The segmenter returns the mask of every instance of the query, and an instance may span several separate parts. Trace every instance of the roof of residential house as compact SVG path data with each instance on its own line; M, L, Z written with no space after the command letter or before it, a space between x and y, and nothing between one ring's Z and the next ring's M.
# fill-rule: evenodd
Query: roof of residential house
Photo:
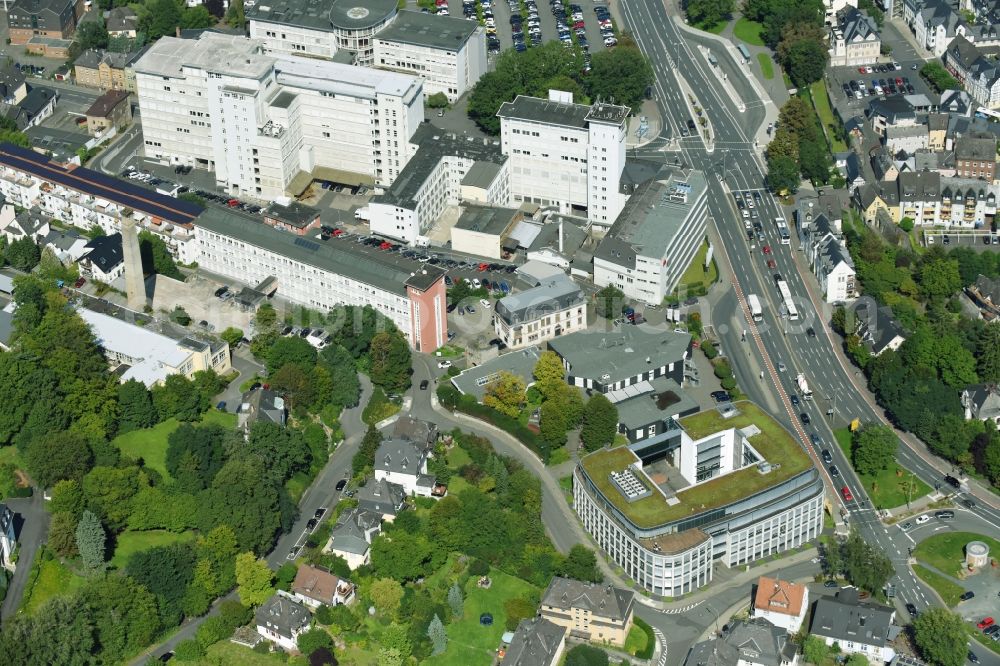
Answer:
M307 608L300 603L280 593L276 593L255 611L256 624L270 629L279 635L286 638L292 638L309 625L311 617Z
M450 51L458 51L464 46L479 27L477 22L448 16L435 15L414 11L400 11L392 23L377 33L374 38L376 40L389 41Z
M585 330L554 338L548 342L549 347L568 363L570 375L588 378L606 385L643 374L652 368L682 361L691 345L690 333L666 332L660 327L641 324L637 326L624 325L612 331Z
M551 666L566 636L567 629L540 617L521 620L509 645L503 662L505 666Z
M320 217L320 211L313 207L293 201L286 205L283 205L273 201L262 214L266 218L270 218L300 229L305 228Z
M870 347L872 352L877 355L885 349L898 337L904 337L904 330L901 325L894 317L890 306L879 307L874 300L863 297L854 305L854 311L858 326L858 334Z
M1000 416L1000 390L996 384L977 384L966 387L962 396L963 404L969 407L977 419L994 419Z
M652 257L658 260L664 258L668 250L691 221L693 214L704 214L704 209L696 204L704 195L707 189L707 182L702 172L673 170L665 173L665 177L648 181L637 187L594 253L594 259L631 268L635 267L636 256Z
M517 95L514 101L503 103L497 113L499 117L580 129L587 129L588 123L594 121L617 124L623 123L631 112L629 107L610 104L601 104L587 105L559 102L547 99L522 95Z
M443 278L445 271L435 266L424 265L416 272L412 272L398 262L398 256L384 253L376 254L366 254L359 251L355 244L335 243L323 243L278 230L266 224L258 217L210 206L196 219L195 226L223 235L335 274L348 274L357 281L391 292L405 294L407 285L424 291L437 280Z
M535 346L529 348L513 351L500 355L481 364L467 369L451 379L452 384L463 394L473 395L478 400L482 399L487 386L496 381L500 373L506 371L522 378L528 386L534 382L532 374L539 357L539 351Z
M89 49L80 54L73 64L77 67L82 67L88 69L96 69L102 64L106 64L112 69L124 69L131 59L137 52L128 53Z
M421 464L425 459L426 451L423 446L419 446L410 440L400 439L388 439L382 441L376 452L374 466L375 470L404 475L417 476L422 473Z
M941 174L937 172L928 172L906 172L900 173L896 181L899 199L902 203L911 201L918 202L940 201L941 189Z
M134 10L126 6L113 8L108 14L106 21L106 28L109 33L136 31L138 28L138 17Z
M961 35L956 35L946 49L945 57L953 62L958 66L966 70L970 68L976 60L982 57L982 52L971 42Z
M762 619L737 621L721 636L695 644L689 652L684 666L731 666L737 663L750 663L762 666L778 666L789 663L794 659L797 647L789 638L787 632Z
M326 570L315 566L305 564L300 566L291 587L292 592L315 600L329 605L337 595L337 591L342 579Z
M827 274L838 266L845 265L854 270L854 264L847 248L836 237L829 236L821 241L817 253L817 261L821 262Z
M266 3L257 3L245 11L247 19L299 26L315 30L332 32L337 29L350 30L359 30L379 25L394 15L397 10L397 3L393 0L336 0L331 4L330 0L270 0Z
M942 93L939 103L939 113L929 114L928 119L929 129L933 130L946 129L947 125L947 114L953 113L955 114L966 115L970 114L975 108L975 103L967 92L960 90L947 90ZM931 120L931 116L935 117L934 121Z
M872 38L879 39L878 27L874 20L858 10L856 7L848 6L837 13L838 23L844 39L848 43L860 41L866 41Z
M618 390L610 391L605 395L617 407L619 423L629 429L640 428L676 416L685 416L695 413L700 409L698 403L685 392L676 381L666 376L662 376L649 380L645 380Z
M57 98L57 94L54 90L43 87L37 87L29 86L30 89L25 97L19 104L20 108L23 109L30 119L39 115Z
M356 497L361 508L379 512L383 515L396 516L401 509L405 501L405 493L403 487L383 479L377 480L372 479L364 486L358 489Z
M70 251L79 243L83 243L85 239L73 230L65 230L51 229L41 242L42 246L51 246L57 250L64 252Z
M41 20L36 28L43 30L54 30L60 27L58 22L49 23L48 19L54 21L68 11L67 6L71 7L75 6L75 0L16 0L9 8L10 15L21 15L38 16Z
M123 261L122 237L120 231L108 236L100 236L89 241L86 246L88 251L84 259L97 267L104 273L108 273Z
M968 160L987 161L994 162L997 157L997 138L989 134L985 136L976 134L961 136L954 143L955 156L957 160Z
M980 296L986 298L995 306L1000 307L1000 279L996 278L990 278L980 274L976 279L973 286Z
M14 93L25 84L25 76L17 69L12 66L7 66L0 69L0 99L4 99L13 98Z
M129 92L122 90L113 89L108 90L98 97L87 111L85 115L89 117L106 118L122 103L126 103L129 97Z
M242 395L237 411L240 427L247 426L258 421L264 421L284 426L286 421L286 415L284 398L274 390L258 387L257 389L249 390Z
M891 96L883 98L877 97L873 98L869 103L869 117L879 116L884 118L887 125L893 125L904 120L915 120L916 116L912 104L900 96Z
M10 345L14 330L13 327L13 314L5 310L0 310L0 344L4 347L9 347Z
M360 508L351 508L344 511L331 531L330 539L327 546L328 550L344 552L353 554L362 555L368 551L370 544L367 534L372 530L379 531L383 514Z
M961 26L969 27L966 21L944 0L922 0L917 13L920 19L914 18L914 21L922 20L928 28L944 27L946 36L951 37L956 36L956 27Z
M398 417L393 427L392 436L411 441L419 445L432 445L437 439L438 429L436 424L423 420L415 418L408 414L405 414Z
M808 595L808 588L804 585L773 578L762 576L758 579L754 602L754 609L796 617L803 613Z
M499 236L510 229L513 224L523 215L518 209L486 207L473 205L466 205L454 226L459 229L490 235ZM479 161L474 164L481 164Z
M496 302L495 314L509 325L514 326L578 305L586 303L586 299L580 287L570 278L563 274L544 281L540 285L524 291L506 296Z
M820 597L815 603L810 630L810 634L832 638L838 641L875 646L884 646L896 637L899 629L892 624L895 614L892 608L871 603L861 603L856 588L842 588L834 598Z
M632 611L635 592L604 584L583 582L572 579L555 576L543 594L540 605L564 610L579 609L589 611L592 616L618 621L625 621Z

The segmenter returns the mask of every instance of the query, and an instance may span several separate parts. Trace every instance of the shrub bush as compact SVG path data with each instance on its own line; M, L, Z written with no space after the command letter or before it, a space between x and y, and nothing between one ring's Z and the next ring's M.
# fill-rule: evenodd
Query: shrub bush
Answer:
M479 419L498 427L514 437L538 455L543 462L547 463L551 454L550 448L538 435L515 419L502 414L491 408L478 403L473 396L460 394L454 386L449 384L441 384L436 391L440 403L448 409L460 411L468 415Z
M737 387L737 383L734 377L728 377L721 380L720 384L724 390L728 391L732 391Z
M728 362L720 361L714 365L714 373L717 378L722 379L732 376L732 370Z

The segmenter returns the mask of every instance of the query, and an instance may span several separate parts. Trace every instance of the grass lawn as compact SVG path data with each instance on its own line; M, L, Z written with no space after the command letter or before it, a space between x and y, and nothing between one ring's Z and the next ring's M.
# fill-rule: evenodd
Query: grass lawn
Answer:
M835 136L834 128L837 127L837 122L833 114L830 103L826 86L823 79L814 83L810 86L811 96L814 107L826 133L830 146L832 152L842 152L847 150L846 144Z
M906 504L907 496L900 483L907 478L905 470L902 477L897 476L898 465L894 463L888 468L879 472L876 476L857 474L876 507L886 509L898 507ZM846 427L834 431L838 444L847 458L851 460L851 432ZM927 494L931 491L930 487L917 478L912 477L916 484L910 499L914 500Z
M177 419L171 418L151 428L134 431L116 437L112 443L126 456L134 458L142 458L147 466L157 471L166 479L172 479L165 467L165 457L167 449L167 440L170 434L179 427L180 423ZM217 424L229 429L236 428L236 415L218 411L213 408L203 415L201 424Z
M982 648L989 650L1000 655L1000 642L997 642L985 636L973 626L969 626L969 631Z
M570 454L566 446L564 445L553 450L547 463L548 466L556 466L569 461L571 458Z
M645 630L636 623L633 626L627 635L624 647L624 651L634 656L646 650L650 642L653 637L647 634Z
M738 39L755 46L765 46L761 34L763 27L760 23L741 17L734 26L734 36Z
M704 264L708 248L707 242L703 242L678 284L675 293L683 293L694 287L706 287L712 284L718 280L718 272L717 265L713 259L706 271Z
M280 652L273 654L260 654L244 646L232 643L227 639L214 644L208 647L205 658L193 663L200 665L221 664L240 664L244 666L272 666L276 664L284 664L287 660L287 656ZM342 652L338 651L338 657Z
M954 607L959 603L961 594L965 591L960 585L948 578L926 568L920 565L913 565L913 571L920 579L935 590L949 607Z
M49 600L56 596L71 594L80 588L86 579L73 573L57 559L53 559L39 562L39 573L32 583L30 578L24 594L24 601L21 608L28 613L32 613Z
M763 76L767 80L772 80L774 77L774 65L770 56L766 53L758 53L757 58L761 68Z
M978 534L966 532L947 532L934 535L919 543L914 551L914 557L940 571L957 576L964 564L964 547L971 541L982 541L988 545L992 556L1000 551L1000 541Z
M449 641L448 648L443 654L430 657L425 663L431 666L471 666L475 664L492 665L495 655L495 651L505 630L506 617L503 606L505 600L517 597L526 597L537 590L525 581L494 570L490 573L493 585L487 590L479 588L474 577L469 580L466 586L466 596L463 619L447 626ZM492 613L494 620L492 626L482 626L478 620L482 612Z
M110 562L113 568L121 569L125 567L128 561L135 553L159 546L190 540L196 535L192 532L175 533L163 530L137 531L126 530L118 536L114 554Z
M401 409L400 405L389 400L381 388L376 388L373 392L368 404L364 408L362 414L362 419L365 424L369 425L373 425L396 414Z

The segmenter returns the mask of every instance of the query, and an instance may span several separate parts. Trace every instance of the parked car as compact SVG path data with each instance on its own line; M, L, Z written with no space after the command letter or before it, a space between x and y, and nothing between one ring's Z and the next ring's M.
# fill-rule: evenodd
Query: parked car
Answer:
M342 479L336 483L335 489L338 491L343 491L347 484L347 480L346 479Z
M954 512L950 510L943 510L935 512L935 518L942 520L949 520L954 518Z
M929 516L925 514L920 514L922 515L916 517L915 521L918 525L926 523L930 521L930 517Z
M314 530L318 524L318 522L315 518L307 520L306 528L310 531Z
M720 402L727 402L731 401L731 396L727 391L720 390L709 393L710 395L715 401Z
M444 369L448 368L452 366L452 362L448 360L443 360L438 362L437 367L440 369Z
M428 388L429 384L428 380L425 379L421 381L419 386L420 390L425 390Z
M912 618L916 618L918 615L917 609L913 603L905 603L905 607L908 613Z
M322 518L326 511L326 507L319 507L314 513L314 518L318 519Z
M986 617L977 624L977 629L984 630L990 626L995 624L994 617Z
M960 597L960 601L967 601L975 597L975 596L974 592L970 590L971 591L965 591Z

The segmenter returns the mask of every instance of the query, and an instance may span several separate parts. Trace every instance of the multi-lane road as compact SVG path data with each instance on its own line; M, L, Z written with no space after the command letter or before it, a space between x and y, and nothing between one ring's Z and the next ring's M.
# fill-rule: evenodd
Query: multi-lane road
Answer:
M719 72L711 67L696 48L699 40L711 45L710 37L697 37L681 29L667 13L661 0L641 0L619 6L625 25L650 59L656 76L655 95L665 119L665 132L677 138L689 115L675 76L684 78L708 116L714 135L711 153L700 138L679 138L680 163L706 171L709 183L708 208L721 244L720 259L729 264L735 278L734 293L722 299L710 317L730 356L743 354L746 346L750 347L748 358L764 371L764 382L757 373L743 372L740 378L748 393L763 404L779 404L778 416L798 434L826 477L831 494L846 512L848 522L893 560L897 593L906 601L925 608L933 597L907 568L906 542L897 529L884 527L859 481L836 444L826 414L836 397L836 414L866 422L882 421L883 415L856 386L855 368L843 365L826 324L828 317L819 313L796 266L792 246L781 246L773 219L788 216L765 190L765 168L753 142L766 110L726 50L713 43L719 65L745 101L747 109L741 113L718 85ZM759 249L751 250L728 191L760 191L758 211L777 268L769 270ZM900 447L899 461L931 486L941 481L943 473L906 443ZM773 272L780 272L788 284L801 316L797 323L782 320ZM787 396L794 390L793 377L802 371L820 396L794 409ZM755 326L744 317L743 299L751 292L763 297L765 321ZM843 476L831 478L809 436L814 432L831 452ZM972 511L995 529L1000 525L1000 513L980 500ZM848 486L854 499L844 503L840 490ZM804 425L800 413L809 414L811 425ZM746 342L740 342L744 328L751 332ZM813 338L805 333L810 326L818 333ZM736 368L749 369L748 363L736 362ZM996 656L981 655L986 663ZM780 373L779 363L788 368Z

